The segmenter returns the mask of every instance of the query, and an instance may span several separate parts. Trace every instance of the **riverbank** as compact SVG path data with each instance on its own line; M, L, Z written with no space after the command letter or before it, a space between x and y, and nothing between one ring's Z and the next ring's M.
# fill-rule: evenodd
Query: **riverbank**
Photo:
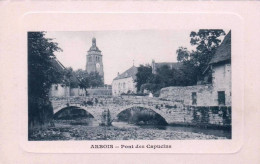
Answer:
M170 129L163 129L143 128L135 126L125 127L117 127L113 126L109 127L99 126L72 125L62 123L55 123L55 127L51 127L43 129L34 129L29 136L29 140L45 141L46 140L208 140L225 139L229 139L226 137L222 137L213 135L209 135L197 132L174 131Z

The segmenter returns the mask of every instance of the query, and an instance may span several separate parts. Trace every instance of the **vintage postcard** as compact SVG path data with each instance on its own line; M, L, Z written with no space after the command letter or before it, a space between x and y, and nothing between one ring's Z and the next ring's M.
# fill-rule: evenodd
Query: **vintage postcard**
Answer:
M68 152L101 153L183 153L198 152L196 145L202 146L199 152L207 153L214 152L234 152L239 150L241 137L242 109L239 103L233 103L239 99L243 102L243 94L237 94L241 89L241 83L234 79L241 79L242 75L233 69L243 61L236 48L241 42L236 24L240 24L241 20L233 15L228 15L220 21L237 20L231 24L208 24L201 26L190 25L183 28L175 25L176 21L184 25L183 18L189 18L189 15L164 14L78 14L78 18L88 20L88 26L77 27L78 23L74 22L62 29L57 28L56 23L60 21L63 14L59 15L44 29L39 25L35 26L30 23L39 19L48 20L48 14L29 14L24 17L24 38L26 49L28 74L27 78L28 82L28 108L23 112L28 114L23 124L24 148L29 151L36 152ZM124 25L120 24L126 19L130 20ZM166 22L171 19L176 19L175 23ZM66 14L67 19L72 20L71 15ZM100 19L106 20L102 23L97 23ZM221 148L208 150L214 146ZM105 24L109 20L113 25ZM158 20L158 24L154 25L154 20ZM185 144L189 150L182 148ZM213 14L213 18L217 16Z
M259 33L260 25L258 19L259 12L257 3L213 2L195 3L191 2L151 1L100 2L92 1L85 2L81 1L39 2L0 1L0 13L1 17L0 30L0 63L2 78L0 82L0 141L0 163L114 163L144 164L157 163L259 163L259 111L258 107L259 83Z

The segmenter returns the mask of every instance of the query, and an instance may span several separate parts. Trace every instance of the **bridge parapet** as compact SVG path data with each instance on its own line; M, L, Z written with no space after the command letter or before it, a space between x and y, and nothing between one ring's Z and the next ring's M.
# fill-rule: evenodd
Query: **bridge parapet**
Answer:
M231 115L231 107L200 107L186 106L180 102L166 100L157 98L126 96L120 97L112 97L98 98L98 103L93 103L91 106L83 102L89 101L93 101L93 99L84 97L76 98L76 97L60 99L54 99L51 101L54 109L54 113L55 113L66 107L71 106L76 106L81 108L92 114L97 121L101 121L102 112L109 109L111 116L111 120L117 119L118 114L124 110L137 107L141 107L145 108L150 109L162 116L166 121L167 123L182 124L200 124L204 125L206 123L197 120L208 121L208 124L223 125L230 125Z
M141 107L150 109L161 115L161 116L165 118L168 123L174 122L172 121L177 118L175 114L176 112L179 113L183 109L183 105L181 103L163 100L156 98L132 96L123 96L121 97L103 97L97 98L97 103L95 103L95 99L96 98L84 97L76 97L53 99L51 101L54 109L54 113L56 113L60 110L66 107L71 106L76 106L81 108L85 110L94 116L97 120L101 120L102 112L109 109L110 111L111 117L112 119L116 119L118 114L123 111L130 108L137 107ZM87 101L93 101L94 103L91 105L86 104ZM179 121L183 121L182 117Z

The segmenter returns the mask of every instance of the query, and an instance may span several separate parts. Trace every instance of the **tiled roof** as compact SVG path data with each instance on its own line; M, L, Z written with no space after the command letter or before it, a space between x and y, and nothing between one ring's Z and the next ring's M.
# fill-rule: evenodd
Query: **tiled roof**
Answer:
M56 58L52 59L51 60L51 65L56 69L61 72L62 71L66 69Z
M130 77L132 77L135 81L136 77L136 73L138 72L137 67L133 66L121 74L118 75L114 80L122 79Z
M225 37L223 41L216 51L216 52L213 57L209 63L209 64L213 64L229 60L231 59L231 31L229 31L229 32Z
M52 59L51 62L52 66L56 69L61 72L67 69L57 60L59 59L54 58L56 59ZM70 78L71 82L73 82L77 84L81 83L80 82L75 73L76 72L72 72L72 76Z
M160 63L155 63L155 69L159 68L165 65L169 66L169 68L174 69L172 68L176 69L180 69L183 65L182 63L178 63L177 61L177 63L173 62L162 62Z
M80 83L80 81L77 77L75 73L76 72L72 72L72 76L70 78L71 82L73 82L79 85Z
M93 51L101 52L97 46L93 45L92 45L89 50L88 52Z

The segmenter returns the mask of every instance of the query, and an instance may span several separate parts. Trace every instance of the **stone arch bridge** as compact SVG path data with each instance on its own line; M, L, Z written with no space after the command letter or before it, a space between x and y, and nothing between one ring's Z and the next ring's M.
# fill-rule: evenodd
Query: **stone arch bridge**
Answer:
M136 107L141 107L152 110L160 115L165 119L167 123L183 123L189 121L187 120L192 120L192 114L187 115L187 111L188 112L182 104L178 102L169 101L156 98L145 97L137 96L139 97L131 96L124 96L120 97L103 97L93 98L81 97L59 98L52 98L51 100L54 112L54 114L63 109L70 106L74 106L83 109L89 113L94 116L97 121L101 122L102 111L109 109L111 116L112 120L116 119L118 114L124 110ZM86 102L91 100L91 98L94 103L91 105L87 105Z

